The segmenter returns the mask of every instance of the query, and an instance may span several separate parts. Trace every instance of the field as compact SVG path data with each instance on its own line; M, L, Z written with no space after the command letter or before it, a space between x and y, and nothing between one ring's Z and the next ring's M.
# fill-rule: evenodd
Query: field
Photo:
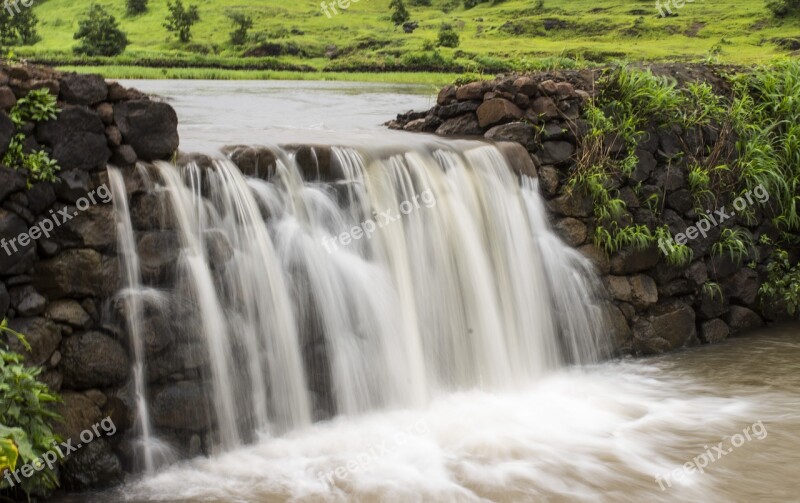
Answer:
M669 3L674 16L660 17L653 0L545 0L541 9L535 0L490 1L465 10L462 0L432 0L430 6L415 6L413 0L404 2L419 27L407 34L390 21L389 0L360 0L328 18L317 0L188 0L199 7L201 20L193 29L193 41L181 45L162 25L167 13L166 0L151 0L148 13L132 18L125 14L125 0L100 0L96 2L115 14L131 43L123 55L113 58L85 58L72 54L73 34L88 4L71 0L43 0L34 4L41 39L36 45L13 48L14 55L34 61L65 66L102 66L104 72L113 77L254 78L295 78L299 74L313 78L352 78L349 72L430 72L417 78L396 73L377 80L440 82L432 73L496 73L502 71L602 64L618 60L655 61L717 61L721 63L753 64L796 55L800 44L800 17L774 19L761 0L698 0L679 8ZM246 46L232 47L227 34L233 29L227 13L244 12L255 20ZM453 24L462 41L456 49L435 46L441 23Z

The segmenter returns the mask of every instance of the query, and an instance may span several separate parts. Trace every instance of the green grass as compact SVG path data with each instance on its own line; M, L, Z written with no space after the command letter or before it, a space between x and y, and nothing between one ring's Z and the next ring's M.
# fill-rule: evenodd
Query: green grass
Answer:
M800 38L800 18L773 19L761 0L707 0L686 4L675 17L659 18L653 0L545 0L544 11L536 11L533 0L507 0L493 5L489 1L466 11L460 0L433 0L431 7L416 7L406 2L413 20L419 22L419 29L408 35L389 21L388 0L361 0L331 19L322 14L319 0L188 0L199 5L201 20L195 27L191 44L180 44L161 26L166 15L166 0L151 0L148 13L132 18L124 14L124 0L97 0L116 16L131 42L125 54L112 60L86 61L71 54L77 24L88 8L86 3L69 0L48 0L34 3L42 40L32 46L14 48L14 54L36 61L81 66L87 63L109 65L117 72L128 66L191 67L206 75L219 75L207 69L259 70L272 77L271 71L382 72L430 71L456 73L475 72L491 74L507 70L604 63L619 59L650 61L714 61L745 64L765 62L789 53L776 44L778 38ZM227 12L243 12L254 17L253 40L246 48L233 48L227 40L231 25ZM453 25L461 40L461 47L432 49L443 21ZM261 42L279 44L281 53L271 57L242 57L246 49L256 47ZM334 47L339 56L331 59L329 54ZM132 78L135 72L118 75Z

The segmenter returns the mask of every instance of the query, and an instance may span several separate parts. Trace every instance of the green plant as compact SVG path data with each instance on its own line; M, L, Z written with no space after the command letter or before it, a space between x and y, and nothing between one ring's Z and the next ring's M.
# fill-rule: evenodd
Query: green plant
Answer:
M681 267L690 264L693 258L693 251L688 245L675 243L668 226L660 226L655 230L654 238L662 255L668 264Z
M781 303L790 316L800 316L800 265L791 263L788 252L778 247L774 251L770 261L767 265L767 280L760 286L759 293L762 303L771 302Z
M391 0L389 7L392 11L391 20L396 25L400 25L406 22L410 19L410 15L404 4L402 0Z
M720 238L717 242L712 245L712 254L721 257L727 253L729 257L737 263L742 263L744 258L748 257L753 246L752 236L746 229L740 228L727 228L722 230Z
M169 14L163 25L167 30L176 34L181 42L186 43L191 40L191 29L194 24L200 20L198 8L196 5L190 5L188 8L184 7L182 0L175 0L174 2L170 0L167 3Z
M7 1L0 10L0 42L3 46L24 45L31 45L36 43L39 39L36 27L38 23L38 19L33 12L32 8L21 6L19 2L15 4Z
M228 16L234 25L234 30L230 32L230 40L233 45L238 46L243 45L247 40L248 31L253 27L253 18L242 13L229 13Z
M8 440L12 441L21 461L31 463L53 448L53 444L60 440L53 431L53 423L61 418L49 408L54 403L60 400L57 394L50 391L47 385L38 380L42 368L29 367L24 365L22 356L13 352L0 343L0 414L0 438L4 439L4 455L9 456ZM20 488L27 494L45 494L58 485L58 480L53 470L46 466L40 471L36 471L30 478L21 478ZM0 335L7 334L18 339L26 349L31 350L23 335L9 328L5 318L0 325ZM3 478L0 482L0 490L9 488L7 479Z
M126 0L126 10L127 14L133 16L145 13L148 8L148 0Z
M712 281L707 281L701 286L701 291L704 296L708 297L712 300L718 297L721 299L723 298L723 294L721 286L717 283Z
M86 17L79 21L79 27L73 38L81 42L73 48L75 53L90 56L115 56L121 54L129 43L126 35L119 28L116 18L99 5L91 5Z
M48 89L38 89L30 92L24 97L20 99L8 113L18 132L13 137L3 158L3 164L14 169L24 169L28 171L28 185L35 181L56 181L56 172L60 169L56 161L51 158L45 150L35 150L27 153L24 144L27 136L21 132L26 123L31 122L37 123L55 119L59 111L55 97L50 94Z
M443 23L440 27L438 35L438 45L440 46L454 48L459 46L460 40L458 33L454 29L452 25L445 23Z
M800 0L766 0L766 7L777 17L784 17L794 12L800 11Z

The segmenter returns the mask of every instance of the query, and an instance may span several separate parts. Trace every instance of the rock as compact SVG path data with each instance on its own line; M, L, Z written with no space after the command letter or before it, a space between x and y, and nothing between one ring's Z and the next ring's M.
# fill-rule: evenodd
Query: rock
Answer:
M468 114L446 120L435 130L436 134L444 136L461 135L467 136L476 135L482 135L484 130L479 124L477 117L473 113Z
M537 174L537 170L536 165L530 153L523 146L518 143L512 142L500 141L495 144L498 149L503 154L512 170L516 174L521 177L526 176L532 178L536 178Z
M547 209L557 215L575 217L588 217L592 211L592 200L587 196L578 192L572 192L563 194L546 202Z
M101 437L95 439L67 458L64 464L62 480L64 485L72 490L83 490L94 488L112 487L121 483L125 477L120 460L113 452L107 439ZM101 429L101 434L105 434Z
M625 354L629 353L632 349L632 332L626 318L620 309L611 302L607 302L603 304L604 308L606 325L616 351Z
M703 261L697 261L687 268L684 275L695 287L699 287L704 284L708 280L708 276L706 266Z
M657 162L654 156L648 151L640 149L636 149L635 152L638 160L636 168L629 178L636 183L641 183L648 179L657 166Z
M7 111L11 109L16 103L17 99L12 90L7 86L2 86L0 89L0 109Z
M485 81L478 81L466 84L458 88L456 92L456 97L458 101L481 100L483 99L483 94L491 89L491 84Z
M255 147L243 145L231 146L223 148L222 152L226 155L237 165L244 175L266 179L275 172L277 158L273 152L267 148L263 147Z
M79 328L88 328L91 324L92 320L89 315L77 301L73 300L57 300L49 304L46 311L48 318L59 323L67 324Z
M530 100L526 95L522 94L516 94L513 99L514 103L518 106L523 110L527 109L530 104Z
M539 170L539 185L544 196L549 199L554 196L557 192L560 184L558 171L552 166L542 166Z
M46 122L37 127L37 140L52 148L52 156L59 164L63 170L80 169L89 171L104 168L111 155L105 135L105 128L99 117L95 112L83 107L72 107L60 112L57 119Z
M440 119L448 119L460 116L466 114L471 114L477 110L481 103L477 101L467 101L465 102L458 102L450 105L438 107L436 114Z
M726 315L725 320L728 325L732 334L750 330L763 326L764 322L757 313L745 307L732 305L728 314Z
M54 184L49 182L40 182L35 184L27 191L28 201L28 207L34 215L43 214L56 202L56 194L54 188Z
M38 290L53 300L61 299L65 297L81 298L86 297L108 297L119 289L120 281L119 267L117 258L104 256L95 250L87 249L66 250L57 257L37 263L33 279L33 284Z
M100 408L88 397L82 393L78 393L73 391L66 391L62 393L62 403L55 405L56 412L62 416L65 421L56 423L55 431L66 440L71 438L75 447L80 441L80 436L81 432L100 422L103 418Z
M591 261L600 275L607 275L610 271L610 263L607 254L601 249L592 244L587 244L577 249L581 254Z
M166 386L158 390L153 394L151 410L154 425L173 429L195 431L205 431L210 425L208 410L209 405L206 391L196 382L178 382Z
M666 205L682 215L694 208L694 199L691 193L688 189L680 189L669 194L666 199Z
M6 199L8 195L26 188L26 175L22 172L0 165L0 202ZM3 237L8 236L3 233Z
M58 177L61 183L57 183L55 188L58 198L73 204L83 197L86 196L91 189L90 177L88 173L81 169L73 169L59 172Z
M10 118L4 112L0 112L0 156L5 154L16 132L16 128Z
M755 306L757 301L760 284L757 272L749 268L742 268L732 276L723 281L722 287L732 301L751 308Z
M679 154L683 152L683 146L680 137L680 127L676 126L668 128L660 128L657 133L659 144L658 154L666 159L673 159Z
M105 132L108 142L109 146L113 147L117 147L121 145L122 141L122 136L120 130L115 126L111 125L106 127Z
M587 228L585 224L579 220L569 217L557 221L554 227L554 231L569 245L574 247L582 244L586 241L587 235Z
M312 146L310 145L303 145L298 148L295 153L295 161L305 180L336 181L344 179L344 174L340 166L337 162L333 162L334 157L331 151L331 147L327 145Z
M535 81L531 77L527 76L523 76L515 80L513 84L514 89L519 93L531 98L535 96L538 90L538 86Z
M571 83L567 82L558 82L556 85L556 94L560 100L571 98L576 96L574 87Z
M102 122L107 126L112 125L114 120L114 113L113 106L109 103L102 103L96 107L96 111Z
M131 145L120 145L119 147L115 147L112 151L112 156L111 161L115 166L122 167L131 167L135 165L137 160L137 154Z
M701 334L704 340L709 343L717 343L726 339L730 332L728 326L721 319L715 319L701 323Z
M726 313L729 308L729 302L723 291L719 291L710 289L702 289L695 302L696 311L700 319L711 319L719 317Z
M644 354L657 354L680 347L696 337L695 314L691 307L680 301L672 301L652 308L649 314L636 320L633 327L634 345L637 350Z
M55 235L62 245L66 247L84 247L105 250L114 248L117 240L116 229L113 207L108 204L94 204L84 211L80 211L70 220L65 223L56 230ZM102 199L97 198L98 203Z
M512 102L508 100L500 98L496 98L485 102L478 107L477 111L478 121L481 127L487 127L501 123L505 123L521 119L524 113Z
M654 267L658 262L660 257L657 249L654 245L641 250L630 247L624 248L615 253L611 258L611 270L612 274L621 275L627 275L646 271Z
M120 344L109 336L99 332L87 332L80 335L71 336L63 341L61 351L62 355L61 370L64 376L64 385L72 389L107 388L123 383L128 376L130 364L127 354Z
M564 141L546 141L542 143L542 150L540 157L543 164L560 165L570 161L575 151L574 147L571 143Z
M539 83L539 89L540 93L550 96L557 94L557 89L558 91L557 84L552 80L547 80Z
M60 81L60 99L70 104L87 105L93 105L106 99L108 95L108 88L102 76L89 74L65 74Z
M10 297L7 289L5 285L0 281L0 321L5 317L5 313L7 312L10 305Z
M615 299L620 301L629 303L639 310L644 309L654 304L658 301L658 293L655 281L647 275L637 275L632 277L620 276L607 276L605 279L606 285L610 295Z
M114 116L116 124L122 134L124 142L132 146L141 160L150 161L170 158L178 148L179 138L177 129L178 121L177 116L173 108L165 103L160 103L147 100L135 100L114 104Z
M537 122L544 118L545 120L550 119L555 119L560 117L559 110L552 98L544 97L535 98L530 105L528 116L532 121Z
M437 97L437 104L441 106L449 105L451 103L457 101L457 88L453 85L449 85L441 89Z
M35 366L44 365L58 348L62 339L61 332L56 324L43 318L37 317L33 318L16 318L9 321L8 325L11 329L23 334L31 348L29 352L15 337L7 336L8 344L12 350L24 356L28 364Z
M41 295L30 285L12 288L9 292L11 300L11 304L17 312L18 316L27 317L38 316L44 312L47 302L45 298Z
M152 279L158 281L168 277L173 271L177 263L181 250L179 241L176 234L171 231L151 231L142 233L138 241L137 246L140 262L141 272L144 278Z
M509 141L521 144L529 151L535 151L537 147L535 137L535 128L529 124L518 122L496 126L488 130L484 136L488 139L496 141Z
M651 179L656 186L668 192L674 191L683 188L687 186L687 176L685 172L681 167L674 165L669 167L663 167L657 170L651 175Z
M32 266L36 257L36 244L28 235L28 226L19 216L0 207L0 235L3 239L0 243L0 276L7 276L24 273ZM25 244L20 243L19 236L25 234Z

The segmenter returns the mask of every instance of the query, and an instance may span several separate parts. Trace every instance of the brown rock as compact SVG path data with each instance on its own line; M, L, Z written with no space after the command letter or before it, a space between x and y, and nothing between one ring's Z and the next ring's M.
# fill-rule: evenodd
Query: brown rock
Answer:
M554 227L555 232L569 245L574 247L582 244L586 241L587 235L587 228L585 224L579 220L569 217L557 221Z
M17 99L12 90L8 86L0 87L0 109L7 110L11 109L16 103Z
M517 91L517 92L526 96L530 98L534 97L537 93L538 87L536 83L530 76L524 76L519 78L514 81L513 86Z
M512 102L505 99L492 99L481 104L477 111L478 121L481 127L487 127L520 119L523 117L523 112Z
M459 87L456 92L456 97L458 101L481 100L483 99L483 94L490 89L491 84L485 81L476 81Z
M456 87L452 85L448 85L442 89L439 93L437 97L437 104L441 106L447 105L452 103L456 101L457 99L456 95L457 91Z
M537 121L541 120L541 118L550 119L558 118L560 115L558 108L552 98L546 97L541 97L534 99L530 106L528 115L533 119Z

